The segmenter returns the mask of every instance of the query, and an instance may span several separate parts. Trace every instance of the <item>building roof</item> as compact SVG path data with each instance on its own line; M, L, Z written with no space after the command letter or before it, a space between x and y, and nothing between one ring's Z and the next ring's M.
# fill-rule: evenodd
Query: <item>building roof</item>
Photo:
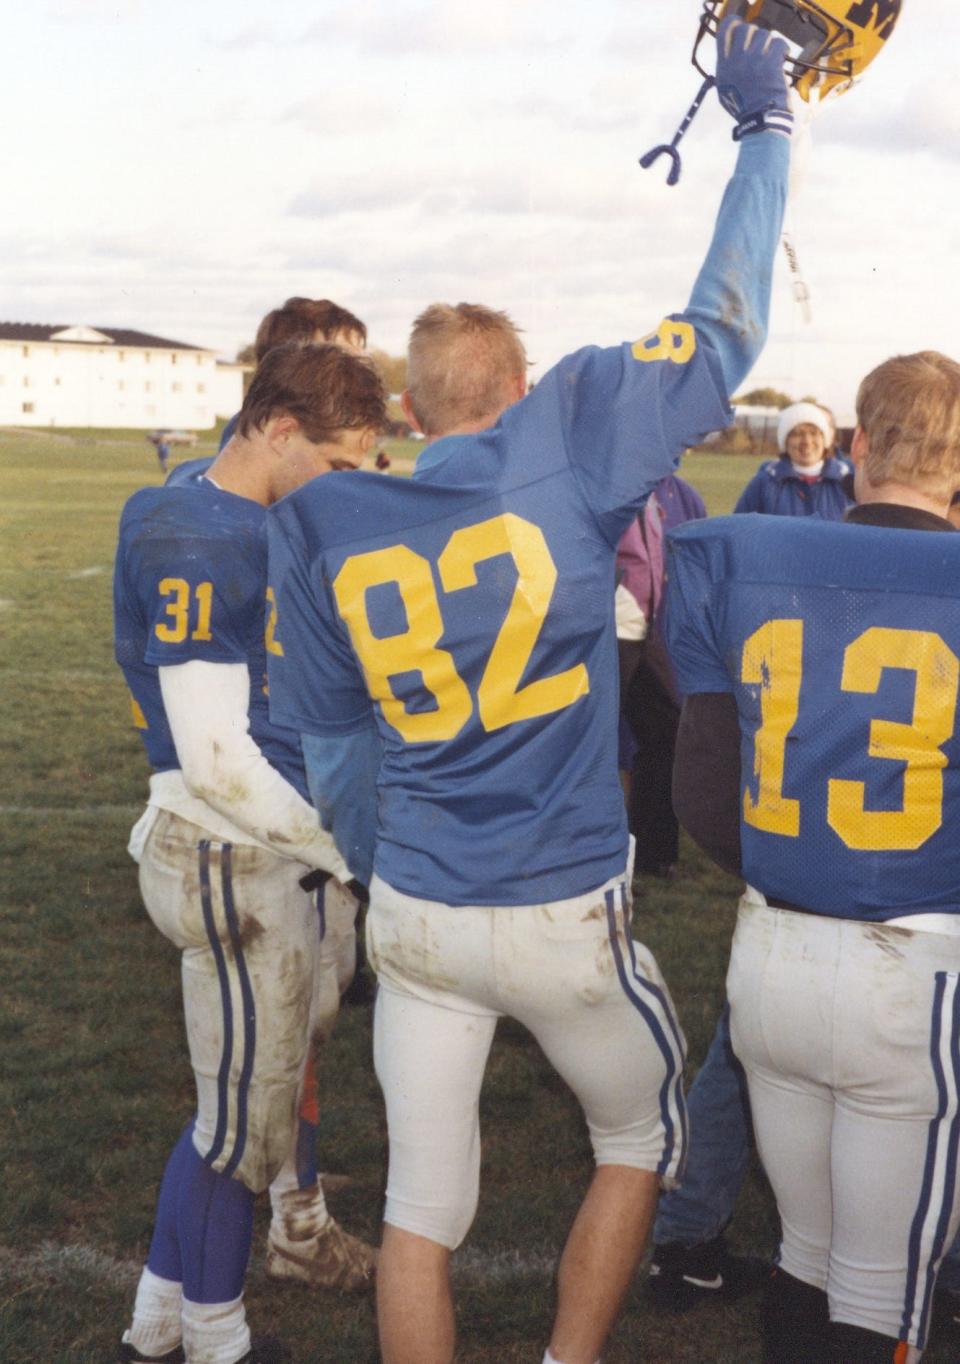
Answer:
M70 324L60 325L35 324L15 322L0 322L0 340L24 343L60 342L72 344L112 344L131 347L200 351L209 349L130 329L91 326Z

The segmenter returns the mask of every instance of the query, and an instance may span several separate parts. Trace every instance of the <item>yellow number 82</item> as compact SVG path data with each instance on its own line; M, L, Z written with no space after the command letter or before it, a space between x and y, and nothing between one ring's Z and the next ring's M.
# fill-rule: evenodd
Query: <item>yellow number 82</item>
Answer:
M448 651L438 646L445 627L429 561L406 546L401 545L348 557L333 583L334 596L365 674L369 693L381 706L384 717L407 742L433 742L453 739L473 713L473 700ZM476 564L499 555L510 555L517 569L517 584L506 616L495 640L477 690L477 706L483 727L488 731L564 709L589 692L587 667L580 663L560 673L520 684L547 614L558 574L541 528L510 512L454 532L436 564L442 587L447 594L477 585ZM407 630L390 636L374 636L367 613L366 594L371 587L396 583L406 614ZM435 710L410 712L394 694L390 677L416 671L436 701Z

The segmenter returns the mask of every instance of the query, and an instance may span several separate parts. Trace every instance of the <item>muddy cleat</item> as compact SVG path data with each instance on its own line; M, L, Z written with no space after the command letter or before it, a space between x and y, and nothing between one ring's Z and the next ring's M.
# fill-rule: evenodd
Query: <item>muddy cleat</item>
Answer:
M127 1342L121 1342L119 1353L117 1357L117 1364L185 1364L185 1356L181 1344L161 1355L148 1355L137 1350L135 1346Z
M684 1312L699 1303L713 1301L728 1303L762 1287L769 1273L769 1266L759 1259L735 1256L729 1253L721 1236L700 1245L687 1247L679 1243L655 1244L649 1271L649 1291L653 1305L661 1311Z
M314 1287L346 1293L366 1291L373 1288L377 1255L376 1249L343 1230L331 1217L325 1227L310 1239L290 1240L271 1226L267 1244L266 1269L269 1278L280 1281L298 1281Z

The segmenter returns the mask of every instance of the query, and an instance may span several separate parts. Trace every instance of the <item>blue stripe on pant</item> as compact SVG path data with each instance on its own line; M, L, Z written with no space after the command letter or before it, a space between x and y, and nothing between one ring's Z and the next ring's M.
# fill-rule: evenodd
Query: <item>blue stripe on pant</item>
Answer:
M910 1235L908 1269L901 1334L904 1339L915 1329L918 1346L922 1348L927 1333L936 1271L944 1252L949 1220L957 1195L957 1165L960 1130L960 978L954 973L937 972L931 1022L930 1056L937 1087L938 1111L930 1123L920 1196Z
M243 1021L242 1060L236 1092L235 1135L232 1150L222 1168L222 1173L229 1176L234 1173L243 1157L246 1142L249 1092L256 1050L256 1009L234 902L232 879L231 844L219 845L221 903L239 989ZM234 1063L235 1038L231 973L216 922L211 875L211 842L203 839L198 846L201 902L205 928L214 958L219 981L223 1024L223 1046L217 1079L218 1113L214 1139L204 1159L211 1168L225 1153L231 1096L230 1078Z
M626 887L620 886L620 897L625 939L631 957L629 972L620 944L614 890L605 891L605 898L609 939L622 989L647 1024L665 1063L665 1074L660 1091L660 1110L664 1133L664 1151L657 1169L658 1176L668 1173L676 1158L677 1175L681 1175L686 1158L687 1138L687 1122L682 1090L684 1046L670 1001L659 987L644 976L637 965L627 910ZM653 1007L646 996L654 1001Z

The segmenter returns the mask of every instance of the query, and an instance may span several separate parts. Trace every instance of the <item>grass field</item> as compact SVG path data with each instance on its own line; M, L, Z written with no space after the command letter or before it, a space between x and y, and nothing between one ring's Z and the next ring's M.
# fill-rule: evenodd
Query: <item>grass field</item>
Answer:
M125 1323L151 1227L156 1188L168 1151L192 1109L192 1087L180 1017L178 959L143 914L125 840L146 791L146 766L111 649L110 575L118 513L129 492L160 475L151 448L141 439L0 434L0 673L3 701L0 729L0 972L0 1360L5 1364L107 1364ZM503 1025L495 1045L483 1098L484 1164L480 1214L456 1262L462 1364L539 1362L550 1315L555 1258L591 1169L587 1139L572 1099L519 1026ZM737 885L685 847L681 878L672 884L650 881L636 905L636 932L654 949L676 997L696 1065L703 1055L719 1009ZM386 1151L382 1110L370 1060L370 1010L345 1008L322 1068L322 1168L349 1172L356 1182L330 1202L350 1230L377 1238ZM302 1364L366 1364L377 1359L372 1302L269 1287L262 1272L262 1207L246 1299L253 1329L280 1331ZM750 1364L759 1358L756 1301L665 1322L649 1313L638 1281L605 1359L607 1363ZM754 459L692 456L684 469L715 512L727 510L755 464ZM766 1254L776 1243L776 1223L769 1195L757 1174L752 1175L730 1233L734 1246ZM414 443L392 446L402 470ZM929 1351L930 1364L945 1364L948 1356Z

